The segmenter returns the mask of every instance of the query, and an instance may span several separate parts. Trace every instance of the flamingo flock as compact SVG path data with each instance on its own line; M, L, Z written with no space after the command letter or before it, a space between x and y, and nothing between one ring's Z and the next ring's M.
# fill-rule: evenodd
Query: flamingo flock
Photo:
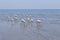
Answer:
M14 15L13 17L9 16L7 16L7 22L11 22L13 25L15 22L15 24L19 22L23 25L21 26L25 28L27 22L27 26L29 23L33 24L34 20L35 22L37 25L37 26L40 25L41 21L40 19L36 19L36 22L32 17L32 15L27 15L27 18L26 19L22 18L20 19L19 20L18 15ZM14 23L12 23L12 22L13 22Z
M32 19L32 15L28 15L30 16L26 19L22 18L23 19L19 20L18 15L15 15L13 18L9 16L7 16L7 21L9 22L10 21L19 22L19 21L23 23L28 22L33 22L35 20ZM41 21L42 20L38 19L36 21L37 24L41 23Z
M19 18L18 15L15 15L13 17L12 16L7 16L6 18L7 18L7 22L10 22L11 24L16 25L17 23L21 23L23 25L21 26L24 33L24 29L29 26L30 27L31 26L31 27L33 27L32 25L33 25L34 22L37 25L36 27L37 27L37 32L39 33L40 32L40 26L39 26L41 22L41 21L39 17L38 19L35 20L35 19L32 17L32 15L27 15L27 18L24 19L24 18ZM40 36L37 33L38 37ZM13 26L11 27L12 30L14 30L12 29ZM26 24L27 24L27 25ZM29 24L29 25L28 24ZM31 24L31 25L30 25ZM28 25L28 26L27 25ZM30 25L30 26L29 25ZM17 26L16 26L17 27Z
M13 16L15 17L7 16L7 21L10 22L15 22L15 23L19 22L24 23L28 22L29 23L34 21L32 17L32 15L28 15L28 18L27 19L21 18L21 20L19 20L18 15ZM37 24L40 24L41 22L40 18L39 20L38 18L36 21Z

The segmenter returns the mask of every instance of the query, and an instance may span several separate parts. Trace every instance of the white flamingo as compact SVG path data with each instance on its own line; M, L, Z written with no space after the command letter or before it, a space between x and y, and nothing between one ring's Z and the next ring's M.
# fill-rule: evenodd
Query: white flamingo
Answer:
M33 19L29 18L27 18L28 23L29 22L33 22Z
M41 20L39 19L36 20L37 23L41 23Z
M36 32L38 34L36 36L37 40L40 40L40 34L39 36L40 32L40 25L41 21L42 20L38 19L36 20L37 30Z
M19 20L17 15L16 14L13 18L15 23L17 23Z
M14 20L12 17L8 16L7 17L7 21L9 22L13 22Z
M12 31L13 30L14 20L12 17L8 16L7 17L7 22L10 22L8 23L12 25L10 29Z
M23 26L21 26L23 30L23 32L26 26L26 22L25 19L22 18L21 21L21 25Z
M41 20L39 19L36 20L37 27L37 31L40 32L40 26Z
M8 22L12 19L11 18L10 16L7 16L7 20Z
M32 30L33 28L33 22L32 15L29 15L27 19L26 19L28 30Z
M25 19L21 19L21 22L25 23L26 22Z
M27 22L33 22L32 15L29 15L28 19L27 17Z

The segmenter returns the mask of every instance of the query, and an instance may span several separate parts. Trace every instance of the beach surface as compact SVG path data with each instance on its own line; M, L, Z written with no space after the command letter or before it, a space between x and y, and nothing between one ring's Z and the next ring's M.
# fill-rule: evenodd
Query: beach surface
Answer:
M33 16L32 18L33 18L34 22L31 23L28 23L28 24L26 23L26 26L24 27L24 26L22 26L22 25L25 25L23 24L21 25L21 22L15 23L12 25L12 22L8 22L8 21L6 21L6 15L0 15L0 40L60 40L60 14L31 14ZM27 17L25 16L26 14L25 15L23 14L23 16L22 15L18 15L19 19L24 18L26 19ZM41 22L39 26L36 24L36 20L40 18ZM13 17L13 15L9 15L9 16ZM40 29L38 27L40 27ZM39 31L40 30L40 31Z

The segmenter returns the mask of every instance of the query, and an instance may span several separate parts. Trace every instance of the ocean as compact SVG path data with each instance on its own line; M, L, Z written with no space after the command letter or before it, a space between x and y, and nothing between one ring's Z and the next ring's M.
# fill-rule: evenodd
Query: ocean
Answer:
M0 9L0 40L60 40L60 9ZM19 19L19 22L16 23L13 21L11 22L11 21L7 21L7 16L10 16L12 19L14 16L17 15L18 19ZM21 23L21 21L20 21L21 19L24 19L27 20L28 17L29 17L30 14L32 19L33 19L33 22L28 22L28 23L26 22L26 23ZM41 23L39 25L36 22L37 19L40 19L41 20ZM28 15L28 16L27 15ZM40 29L39 29L40 28Z

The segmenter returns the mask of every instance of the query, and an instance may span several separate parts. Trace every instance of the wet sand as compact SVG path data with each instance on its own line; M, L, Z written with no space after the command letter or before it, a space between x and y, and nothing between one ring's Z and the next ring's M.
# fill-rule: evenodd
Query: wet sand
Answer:
M5 20L1 20L0 21L0 40L60 40L60 14L38 14L40 15L36 14L38 15L33 15L34 22L32 23L28 23L30 24L26 23L25 26L25 27L21 25L21 22L16 23L15 22L13 26L11 23L12 22L7 22L5 19L5 16L4 19L2 15L1 17ZM42 24L38 25L36 23L36 19L37 19L40 18L42 22L40 23ZM22 18L22 17L21 16L21 18ZM23 25L24 25L24 24L23 23Z

